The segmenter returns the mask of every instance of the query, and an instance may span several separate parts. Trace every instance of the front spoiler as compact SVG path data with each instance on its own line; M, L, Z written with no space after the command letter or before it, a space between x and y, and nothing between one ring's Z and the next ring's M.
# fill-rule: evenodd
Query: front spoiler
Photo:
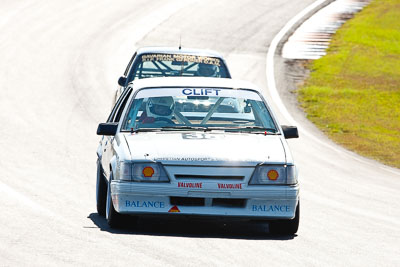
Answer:
M232 190L223 192L211 191L168 188L168 185L162 184L150 184L112 181L111 186L111 194L115 210L121 214L142 215L174 215L192 217L202 216L209 217L221 217L235 219L266 219L293 219L299 198L299 189L298 185L292 186L251 186L242 190ZM175 205L171 204L171 197L198 198L204 199L204 205ZM239 199L243 200L243 205L237 206L230 206L218 204L214 199Z

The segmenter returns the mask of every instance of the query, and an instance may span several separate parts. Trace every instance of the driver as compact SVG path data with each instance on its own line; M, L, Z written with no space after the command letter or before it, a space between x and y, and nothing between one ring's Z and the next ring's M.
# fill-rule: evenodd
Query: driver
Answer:
M216 77L217 75L217 67L216 65L201 63L200 64L199 62L198 67L196 74L198 74L195 76L210 77Z
M156 121L162 121L169 122L171 121L174 109L174 102L173 97L169 96L165 97L157 97L149 98L146 104L146 111L143 112L139 119L139 122L144 123L152 123Z

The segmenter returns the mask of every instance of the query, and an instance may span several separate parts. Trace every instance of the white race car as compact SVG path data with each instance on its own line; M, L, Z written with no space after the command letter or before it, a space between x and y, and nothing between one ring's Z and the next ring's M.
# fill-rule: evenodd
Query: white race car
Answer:
M125 215L141 216L152 215L167 216L204 216L231 219L257 220L268 221L271 233L295 234L299 224L299 187L297 170L285 138L298 138L297 128L293 126L279 126L268 104L257 87L247 82L229 79L168 77L141 80L129 85L118 100L107 121L98 125L97 134L103 136L98 147L97 190L97 209L99 214L105 215L110 227L117 227L124 219Z

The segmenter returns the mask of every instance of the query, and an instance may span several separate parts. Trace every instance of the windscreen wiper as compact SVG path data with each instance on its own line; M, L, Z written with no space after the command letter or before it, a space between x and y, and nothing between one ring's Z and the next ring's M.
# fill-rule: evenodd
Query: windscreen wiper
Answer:
M213 130L207 127L199 126L164 126L160 128L164 131L173 130L190 130L205 131L209 131Z
M260 126L246 126L242 127L233 127L225 129L227 130L232 130L243 131L250 132L247 130L255 130L251 132L270 134L276 134L277 130L273 128L268 128Z
M161 129L159 128L135 128L137 129L131 128L130 132L133 133L142 132L146 132L161 131Z
M240 127L243 128L248 129L252 129L264 131L275 133L278 131L274 128L269 128L258 126L246 126L244 127Z

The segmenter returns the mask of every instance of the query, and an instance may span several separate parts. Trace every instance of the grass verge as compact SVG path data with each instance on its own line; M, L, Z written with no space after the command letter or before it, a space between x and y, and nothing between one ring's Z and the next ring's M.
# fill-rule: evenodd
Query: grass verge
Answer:
M310 119L332 139L343 146L360 154L377 160L394 167L400 168L400 22L400 0L374 0L352 19L346 22L342 28L337 31L332 41L327 55L322 58L312 62L310 67L312 71L310 76L298 92L299 101Z

